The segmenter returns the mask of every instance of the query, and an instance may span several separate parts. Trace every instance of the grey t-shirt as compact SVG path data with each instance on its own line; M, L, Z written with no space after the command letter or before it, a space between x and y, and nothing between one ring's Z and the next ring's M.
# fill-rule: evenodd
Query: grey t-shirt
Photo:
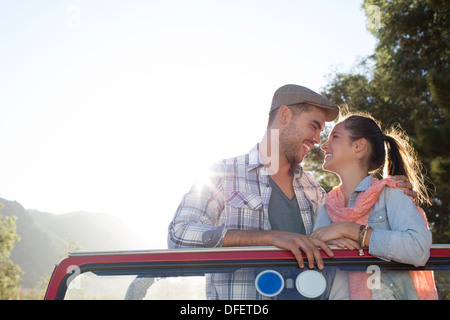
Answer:
M296 196L293 197L293 199L289 199L282 191L274 181L269 177L269 182L272 188L272 191L269 203L269 219L271 226L273 230L277 230L288 231L302 234L306 233L304 225L301 217L300 210Z

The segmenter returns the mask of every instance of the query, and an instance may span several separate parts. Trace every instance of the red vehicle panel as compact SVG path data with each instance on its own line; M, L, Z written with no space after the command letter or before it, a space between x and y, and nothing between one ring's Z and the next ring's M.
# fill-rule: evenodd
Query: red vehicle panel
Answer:
M286 251L273 247L246 247L241 248L192 249L140 251L100 252L72 253L56 267L49 283L45 299L63 299L71 281L81 274L88 272L101 275L114 275L129 274L134 276L139 275L141 271L147 273L156 272L159 279L161 273L170 275L173 268L190 272L197 270L207 270L202 272L206 274L218 272L224 272L222 268L263 268L269 269L289 267L296 268L301 272L293 255L290 251ZM331 258L322 252L325 268L333 266L344 266L348 268L353 265L358 266L379 265L384 267L397 269L405 265L384 261L372 256L366 250L362 256L358 251L342 250L334 247L335 256ZM450 245L434 245L431 250L429 262L424 268L428 270L443 270L448 281L450 271L446 271L450 266ZM445 292L450 288L441 288ZM286 287L291 281L287 279Z

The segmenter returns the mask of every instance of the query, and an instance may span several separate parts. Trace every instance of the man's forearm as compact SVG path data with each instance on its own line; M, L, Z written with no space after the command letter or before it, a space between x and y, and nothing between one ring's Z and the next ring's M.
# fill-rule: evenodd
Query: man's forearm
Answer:
M228 230L223 239L223 246L226 247L251 246L269 246L273 245L273 240L274 230Z

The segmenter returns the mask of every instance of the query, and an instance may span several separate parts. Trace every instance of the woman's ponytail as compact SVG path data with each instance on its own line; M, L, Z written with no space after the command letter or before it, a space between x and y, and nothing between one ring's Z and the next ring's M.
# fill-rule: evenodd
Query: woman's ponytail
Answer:
M418 158L416 151L409 142L409 138L404 132L399 125L391 127L388 132L383 135L386 146L386 159L384 167L384 176L404 175L412 185L415 192L417 192L417 201L419 204L424 203L431 204L429 197L427 188L424 182L424 178L421 173L422 165Z
M399 146L394 138L388 135L384 135L384 139L386 143L386 148L387 152L385 166L385 175L392 175L390 176L399 175L403 175L407 176L408 175L405 168L405 165L402 158L402 154L400 153Z

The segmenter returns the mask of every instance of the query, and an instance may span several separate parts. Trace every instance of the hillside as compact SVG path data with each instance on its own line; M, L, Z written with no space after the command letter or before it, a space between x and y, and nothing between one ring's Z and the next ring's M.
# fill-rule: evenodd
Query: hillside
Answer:
M16 216L17 232L21 239L14 247L11 253L11 258L15 264L19 265L23 272L22 279L24 288L32 288L39 282L50 276L54 267L62 258L66 256L68 251L91 251L130 250L143 246L142 241L130 230L126 228L121 220L111 215L99 213L77 212L57 215L36 210L26 210L20 203L0 198L0 202L4 205L0 212L4 216Z

